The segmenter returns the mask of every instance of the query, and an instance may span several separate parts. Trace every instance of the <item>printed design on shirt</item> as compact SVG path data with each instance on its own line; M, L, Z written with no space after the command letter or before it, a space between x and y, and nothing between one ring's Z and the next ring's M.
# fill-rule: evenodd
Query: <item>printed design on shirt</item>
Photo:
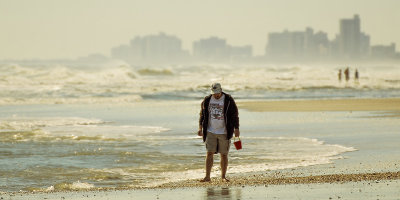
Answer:
M223 109L223 105L218 104L210 103L210 113L211 119L220 120L224 120Z

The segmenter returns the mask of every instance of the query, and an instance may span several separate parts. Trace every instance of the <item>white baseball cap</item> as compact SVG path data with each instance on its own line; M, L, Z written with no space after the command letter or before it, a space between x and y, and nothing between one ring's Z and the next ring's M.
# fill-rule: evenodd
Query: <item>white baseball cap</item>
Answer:
M217 94L222 92L221 84L219 83L213 83L211 86L211 94Z

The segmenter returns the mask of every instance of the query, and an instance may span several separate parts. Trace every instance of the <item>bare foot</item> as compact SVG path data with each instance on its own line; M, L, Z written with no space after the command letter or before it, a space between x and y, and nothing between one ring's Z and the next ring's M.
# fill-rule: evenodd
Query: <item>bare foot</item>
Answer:
M211 179L206 177L207 178L205 178L199 181L202 182L211 182Z
M222 182L230 182L230 180L226 178L222 178Z

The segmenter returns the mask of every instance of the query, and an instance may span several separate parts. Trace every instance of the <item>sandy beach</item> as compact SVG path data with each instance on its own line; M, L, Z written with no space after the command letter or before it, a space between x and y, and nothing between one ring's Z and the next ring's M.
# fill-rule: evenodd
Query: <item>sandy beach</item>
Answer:
M17 199L24 200L33 199L64 200L92 199L101 200L134 199L191 199L195 200L208 199L262 199L346 199L400 199L400 192L398 189L400 186L400 180L376 180L374 181L348 182L342 183L299 184L269 185L247 186L249 185L235 186L223 186L219 187L215 186L188 188L164 189L149 189L133 190L111 191L86 191L50 193L22 194L14 194L0 195L2 199Z
M387 98L383 99L341 99L319 100L297 100L267 101L247 101L239 102L238 106L243 109L247 109L251 111L258 112L310 112L333 111L400 111L400 98Z
M14 193L6 193L0 194L1 199L19 199L23 200L32 199L69 199L73 200L82 199L106 199L110 200L125 199L175 199L180 198L197 200L198 199L267 199L271 198L278 199L400 199L400 172L387 172L385 173L355 174L339 174L299 177L285 177L285 175L280 173L276 173L272 176L256 175L245 177L245 176L233 178L231 182L227 183L214 179L209 183L201 183L196 180L186 181L161 185L153 188L132 189L122 190L86 190L64 192Z
M389 172L371 173L349 174L338 174L301 176L293 176L294 174L277 173L270 175L260 174L244 177L235 177L229 182L223 182L218 178L213 178L210 183L203 183L196 180L185 181L176 183L169 183L158 186L157 188L171 188L194 187L208 187L209 185L222 187L241 186L246 185L246 186L269 185L297 184L306 184L329 183L341 183L352 182L371 181L396 180L400 180L400 171L397 172Z
M151 187L132 187L118 190L97 188L90 190L37 192L32 193L22 192L4 193L0 194L1 199L126 199L130 198L145 199L173 199L180 198L203 199L218 199L222 198L229 199L267 199L271 198L278 199L400 199L400 162L397 158L400 154L397 146L399 138L395 131L388 130L380 138L376 137L377 130L386 123L392 124L396 122L400 108L400 99L342 99L336 100L252 101L241 101L237 104L244 115L252 115L256 113L285 112L307 112L354 111L354 115L348 120L362 120L357 122L368 137L343 133L330 136L329 134L322 139L329 141L329 138L337 142L356 147L357 151L346 153L345 158L337 160L329 164L253 173L248 173L232 175L229 183L223 182L214 177L210 183L201 183L196 179L167 183ZM377 124L372 124L373 129L363 127L364 119ZM325 125L316 123L314 128L304 124L309 129L319 130ZM340 123L343 127L343 131L350 125ZM356 128L353 121L350 121L352 128ZM374 119L364 118L373 115ZM363 137L363 140L353 139ZM377 111L383 115L376 115Z

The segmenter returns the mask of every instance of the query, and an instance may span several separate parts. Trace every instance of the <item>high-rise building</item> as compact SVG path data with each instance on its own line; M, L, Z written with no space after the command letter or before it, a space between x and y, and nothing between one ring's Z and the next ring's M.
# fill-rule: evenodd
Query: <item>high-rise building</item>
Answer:
M371 47L371 56L374 58L390 58L390 57L394 58L396 55L396 47L395 43L391 43L391 45L375 45Z
M131 39L130 45L124 45L112 49L111 53L114 58L122 59L129 62L142 61L169 61L180 60L188 56L188 52L182 50L181 46L181 40L175 36L167 35L163 33L159 33L158 35L150 35L142 37L135 37L132 41Z
M339 48L340 54L345 55L354 56L359 55L360 49L360 20L358 15L355 15L353 19L342 19L341 18L340 23Z
M229 46L230 48L230 55L231 59L238 59L245 58L243 59L251 58L252 56L252 46L250 45L247 45L243 46Z
M123 60L129 63L133 63L135 61L139 59L139 54L134 52L133 48L129 45L120 45L122 46L115 47L111 49L111 57L115 59Z
M300 31L290 32L286 30L281 33L270 33L268 36L268 43L266 49L266 55L270 57L289 58L299 58L316 57L326 55L328 49L329 41L326 33L321 32L314 33L313 29L307 27L304 32Z
M216 37L209 37L211 38L201 39L193 43L193 56L199 59L216 60L223 60L228 58L229 56L229 48L227 44L225 39L223 39Z
M361 32L360 19L358 15L354 15L353 19L340 19L340 33L338 39L339 51L339 55L342 57L353 58L357 58L362 57L368 55L369 51L369 36Z
M209 37L211 38L201 39L193 43L193 56L197 59L204 61L228 61L234 59L250 58L252 55L252 48L250 45L244 46L232 46L227 44L226 40L216 37Z
M360 54L363 56L370 55L370 36L365 34L366 33L361 33L360 42Z
M324 57L329 55L329 41L327 33L320 31L314 34L313 34L312 46L313 51L308 54L311 55L316 55L321 57L322 56Z
M268 36L268 43L266 47L266 55L274 57L277 56L289 56L292 54L291 51L293 45L292 42L292 34L286 30L284 32L280 33L269 33Z

